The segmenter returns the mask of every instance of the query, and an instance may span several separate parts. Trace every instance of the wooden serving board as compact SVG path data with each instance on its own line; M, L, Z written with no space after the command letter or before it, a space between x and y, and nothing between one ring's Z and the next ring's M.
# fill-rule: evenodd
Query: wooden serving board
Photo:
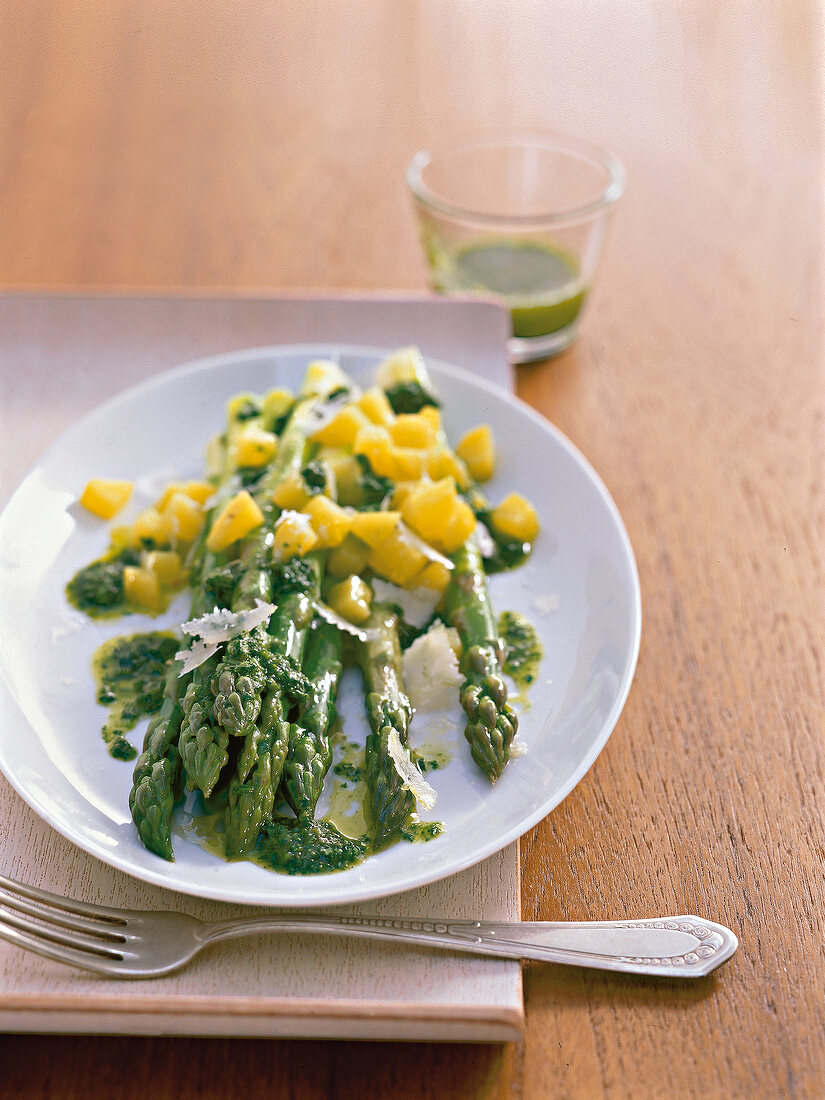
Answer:
M270 1036L429 1040L511 1040L519 1038L524 1023L520 965L427 949L327 937L286 935L249 938L213 946L177 974L139 983L98 979L0 942L0 1028L8 1032ZM220 352L273 344L330 343L393 347L415 343L428 355L460 365L506 387L511 382L505 349L507 318L501 309L485 303L402 297L270 298L0 295L0 502L4 502L47 446L80 416L122 389L179 363ZM178 909L209 920L251 910L187 897L140 882L84 853L45 824L0 776L0 829L4 838L3 871L16 879L87 900L131 908ZM518 845L514 844L479 865L431 886L375 902L328 911L408 918L443 916L500 920L520 919ZM19 715L19 737L27 736L27 722Z

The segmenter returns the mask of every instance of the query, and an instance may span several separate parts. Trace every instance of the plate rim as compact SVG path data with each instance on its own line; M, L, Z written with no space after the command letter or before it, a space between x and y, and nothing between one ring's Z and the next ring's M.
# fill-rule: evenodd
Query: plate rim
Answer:
M626 658L621 687L588 750L582 757L566 783L555 793L552 807L543 803L481 849L452 861L447 869L421 870L396 888L369 886L358 889L358 883L344 895L316 899L311 897L291 898L287 901L268 901L248 890L247 897L215 887L170 881L167 863L156 871L135 866L133 862L87 837L82 838L41 799L29 791L7 759L5 739L0 736L0 770L18 795L46 824L83 851L137 880L197 898L241 905L305 908L358 903L405 893L448 878L484 861L521 837L561 805L591 769L615 729L633 684L640 651L642 626L642 600L638 566L624 521L605 483L581 450L552 422L511 391L461 366L424 354L427 367L488 393L492 398L514 407L555 440L588 478L608 512L617 533L632 592L632 636ZM316 343L267 344L199 357L160 371L93 406L64 430L47 448L15 488L0 510L0 521L26 485L74 435L81 435L89 422L158 387L190 375L270 357L303 356L314 358L357 355L379 361L398 348L325 341ZM5 659L0 661L1 693L26 725L33 726L7 678Z

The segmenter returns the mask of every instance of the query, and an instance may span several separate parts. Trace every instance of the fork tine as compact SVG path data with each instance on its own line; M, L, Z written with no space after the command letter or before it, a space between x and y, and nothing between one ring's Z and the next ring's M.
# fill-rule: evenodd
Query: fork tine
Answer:
M0 886L12 894L19 894L28 899L62 911L119 924L126 924L126 919L123 911L105 906L91 904L49 892L42 889L18 882L0 874Z
M52 960L100 974L116 974L118 960L63 946L54 945L45 940L19 929L9 927L0 920L0 938L22 948L29 950Z
M117 944L106 944L98 939L74 932L66 931L55 925L46 926L35 924L30 920L22 918L12 912L0 911L0 928L12 928L40 941L62 946L73 950L96 955L101 958L114 959L123 958Z
M73 913L39 903L32 903L7 891L0 885L0 906L27 914L45 923L85 933L94 933L105 939L122 942L124 937L121 929L126 927L126 923L116 924L110 920L101 921L97 918L92 918L85 916L77 916Z

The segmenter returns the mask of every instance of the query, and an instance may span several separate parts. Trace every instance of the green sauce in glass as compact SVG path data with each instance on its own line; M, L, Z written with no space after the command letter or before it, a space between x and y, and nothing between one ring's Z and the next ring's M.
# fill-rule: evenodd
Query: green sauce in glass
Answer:
M578 268L573 258L561 250L533 241L486 241L470 245L459 250L452 258L453 270L449 278L443 280L442 290L486 292L502 296L511 312L514 336L521 338L533 338L551 334L569 326L576 320L586 297L586 287L582 284Z

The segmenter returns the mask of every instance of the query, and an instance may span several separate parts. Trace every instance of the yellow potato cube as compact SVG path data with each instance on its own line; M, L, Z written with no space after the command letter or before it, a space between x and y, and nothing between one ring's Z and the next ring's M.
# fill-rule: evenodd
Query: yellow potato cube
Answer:
M470 478L466 467L463 461L446 446L428 453L427 470L430 477L435 480L447 477L452 477L460 488L467 488L470 483Z
M363 623L370 616L372 594L369 587L359 575L348 575L345 579L332 586L329 590L327 596L327 601L329 605L335 612L356 625Z
M156 575L161 585L167 588L173 587L181 581L183 573L181 558L177 552L169 550L157 550L147 553L145 561L145 568Z
M308 365L301 390L303 396L315 395L321 397L325 397L335 391L349 386L350 382L346 375L335 362L324 360L315 360Z
M207 537L206 543L208 550L218 553L262 524L264 517L259 507L247 490L241 490L224 507L215 520Z
M289 413L294 402L292 394L287 389L273 389L264 396L262 404L262 417L265 424L270 428Z
M450 580L451 570L440 562L431 561L427 563L418 575L413 580L411 587L417 588L421 587L442 593L446 590Z
M161 514L170 537L172 541L192 542L202 530L205 521L205 517L201 506L184 492L174 492L169 499Z
M159 578L156 574L147 568L130 566L125 566L123 575L124 595L128 603L135 607L141 608L149 611L157 611L161 609L163 603Z
M150 542L156 546L164 546L169 544L169 529L164 517L155 507L150 507L139 514L133 525L133 531L137 542Z
M272 500L281 509L301 510L310 498L310 494L298 470L291 470L272 492Z
M402 414L397 416L394 422L389 426L389 432L392 439L399 447L406 447L421 450L427 450L433 447L436 442L437 431L427 419L422 417L418 414Z
M526 542L532 542L540 531L540 526L536 512L531 503L519 493L514 492L508 495L491 513L491 522L496 531L508 537Z
M366 426L372 425L370 421L357 405L350 404L341 409L328 423L314 433L311 438L315 441L328 446L339 447L352 446L359 431Z
M435 405L426 405L420 409L417 415L420 419L424 420L430 424L436 434L441 430L442 424L440 411Z
M446 524L444 530L434 544L436 548L440 550L447 555L453 554L458 548L464 544L476 528L476 516L472 509L465 501L458 499Z
M92 478L86 485L79 499L80 504L90 512L102 519L110 519L120 511L128 501L131 495L133 487L132 482L99 478Z
M239 467L260 467L271 461L277 451L278 443L278 438L273 432L267 431L255 425L250 425L243 429L238 438L235 445L235 454L236 462Z
M351 524L352 515L326 496L316 495L310 499L303 509L304 514L308 515L314 531L318 537L318 549L337 547L343 540L348 532Z
M254 414L254 412L260 408L260 400L258 396L249 392L241 392L230 398L227 404L227 414L230 421L239 422L249 418L250 413Z
M112 528L110 532L110 540L112 547L119 549L134 548L139 544L133 526L129 525L119 525Z
M476 427L465 434L456 447L456 454L465 463L470 474L476 481L483 482L488 480L492 477L495 470L496 458L495 446L491 428L487 423Z
M326 563L326 570L331 576L340 577L345 577L351 574L360 574L367 565L370 549L365 543L350 533L346 535L343 541L329 552Z
M276 525L274 536L273 557L277 560L284 561L296 556L303 556L318 546L318 537L311 524L309 517L293 511L282 513Z
M395 415L384 391L377 387L373 387L365 392L359 399L357 403L358 407L372 423L386 427L393 423Z
M397 511L379 511L375 512L357 512L352 515L350 531L369 546L374 547L385 540L395 530L401 518L401 513Z
M369 461L373 471L380 476L392 477L395 469L395 464L393 456L393 444L387 429L378 425L368 424L358 431L352 445L355 455L365 455Z
M210 482L193 480L185 482L172 482L166 487L154 506L161 514L174 494L181 493L202 505L215 493L215 487Z
M428 452L410 447L395 446L390 450L389 460L391 472L385 475L397 481L417 480L427 473L428 463Z
M405 523L422 538L433 545L447 524L457 499L455 483L448 477L437 481L417 483L407 494L401 506L401 514Z
M386 579L402 587L408 587L415 576L420 572L427 562L426 556L419 548L408 541L402 529L398 529L371 550L368 563L375 572Z

